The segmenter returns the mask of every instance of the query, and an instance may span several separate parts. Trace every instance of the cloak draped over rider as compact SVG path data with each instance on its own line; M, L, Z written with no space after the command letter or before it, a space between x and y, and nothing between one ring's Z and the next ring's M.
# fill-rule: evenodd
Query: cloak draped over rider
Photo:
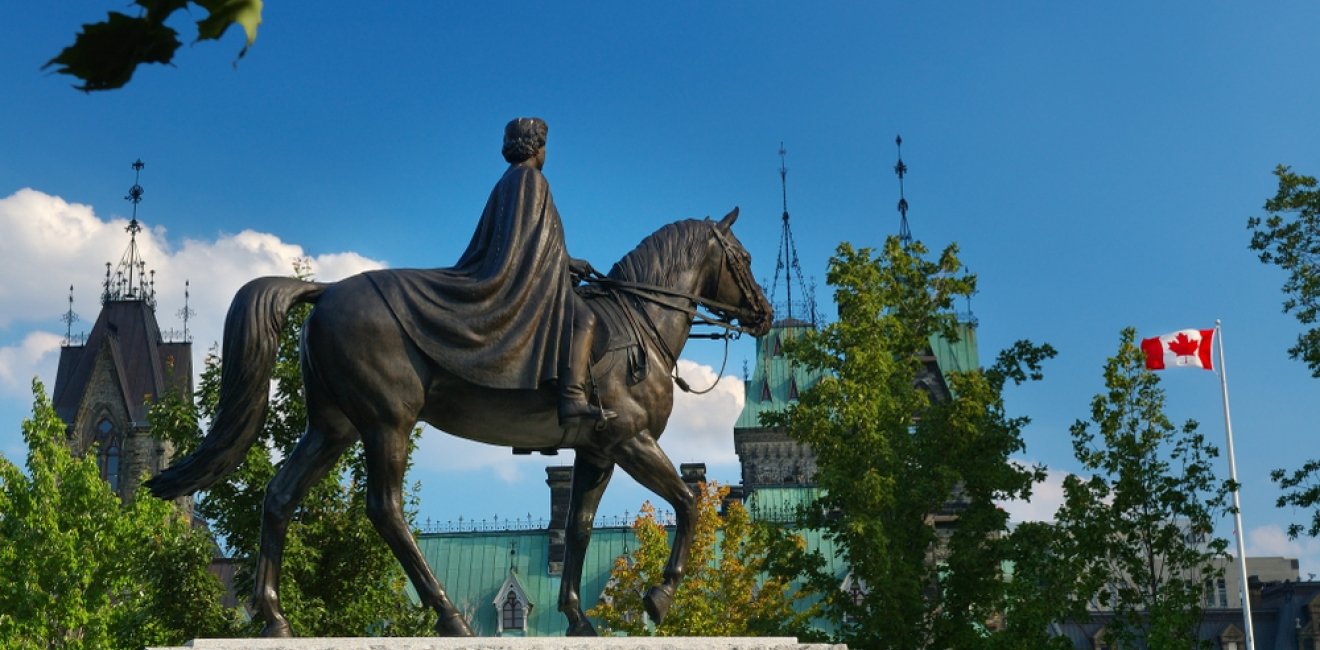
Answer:
M367 274L414 343L434 362L471 382L499 389L534 389L558 376L559 355L566 354L572 327L572 281L561 221L543 174L531 164L512 164L492 191L471 241L456 265L450 268L371 272Z

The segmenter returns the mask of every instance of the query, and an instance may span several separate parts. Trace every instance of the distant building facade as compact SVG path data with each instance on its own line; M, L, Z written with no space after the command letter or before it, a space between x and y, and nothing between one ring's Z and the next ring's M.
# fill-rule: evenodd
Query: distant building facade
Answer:
M1320 582L1291 579L1264 581L1253 573L1249 579L1251 583L1252 620L1256 650L1320 650ZM1247 650L1241 606L1220 607L1212 606L1205 609L1197 630L1198 638L1214 650ZM1067 638L1077 650L1120 650L1107 641L1106 630L1112 619L1112 613L1094 612L1089 621L1083 623L1069 622L1056 626L1055 634ZM1280 565L1296 561L1283 558L1248 558L1249 571L1255 571L1252 565L1269 570L1277 569ZM1125 650L1159 650L1142 645Z

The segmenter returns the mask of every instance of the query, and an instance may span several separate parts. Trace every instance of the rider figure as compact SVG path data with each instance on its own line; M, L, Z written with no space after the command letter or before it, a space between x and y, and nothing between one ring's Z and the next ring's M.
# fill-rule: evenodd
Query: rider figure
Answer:
M604 419L615 415L590 403L587 398L589 373L595 336L596 316L572 288L577 282L599 273L585 260L570 257L563 242L561 221L542 176L536 184L545 188L545 200L529 203L542 211L541 215L515 215L517 219L550 219L558 236L529 241L527 245L543 249L525 252L529 255L562 258L567 266L568 274L563 276L568 285L564 291L563 327L557 365L557 374L559 395L558 414L561 426L576 418ZM502 154L511 166L506 178L512 173L540 177L546 158L546 139L548 127L540 118L518 118L509 122L505 130Z

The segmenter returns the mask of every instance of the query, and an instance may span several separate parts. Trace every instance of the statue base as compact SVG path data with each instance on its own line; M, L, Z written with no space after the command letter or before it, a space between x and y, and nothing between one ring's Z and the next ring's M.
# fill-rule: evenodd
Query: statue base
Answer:
M446 638L413 637L409 638L305 638L281 639L196 639L181 647L199 650L847 650L846 644L802 643L791 637L493 637ZM157 647L146 650L177 650L172 648Z

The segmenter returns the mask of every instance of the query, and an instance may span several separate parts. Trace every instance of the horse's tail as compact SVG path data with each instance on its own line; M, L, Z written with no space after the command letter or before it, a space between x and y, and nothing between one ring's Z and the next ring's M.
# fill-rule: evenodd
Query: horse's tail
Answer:
M236 294L225 321L222 355L223 360L218 408L209 431L196 450L145 483L157 498L171 499L207 488L235 469L242 461L263 425L276 353L287 313L295 304L316 301L329 285L285 277L263 277L247 283Z

